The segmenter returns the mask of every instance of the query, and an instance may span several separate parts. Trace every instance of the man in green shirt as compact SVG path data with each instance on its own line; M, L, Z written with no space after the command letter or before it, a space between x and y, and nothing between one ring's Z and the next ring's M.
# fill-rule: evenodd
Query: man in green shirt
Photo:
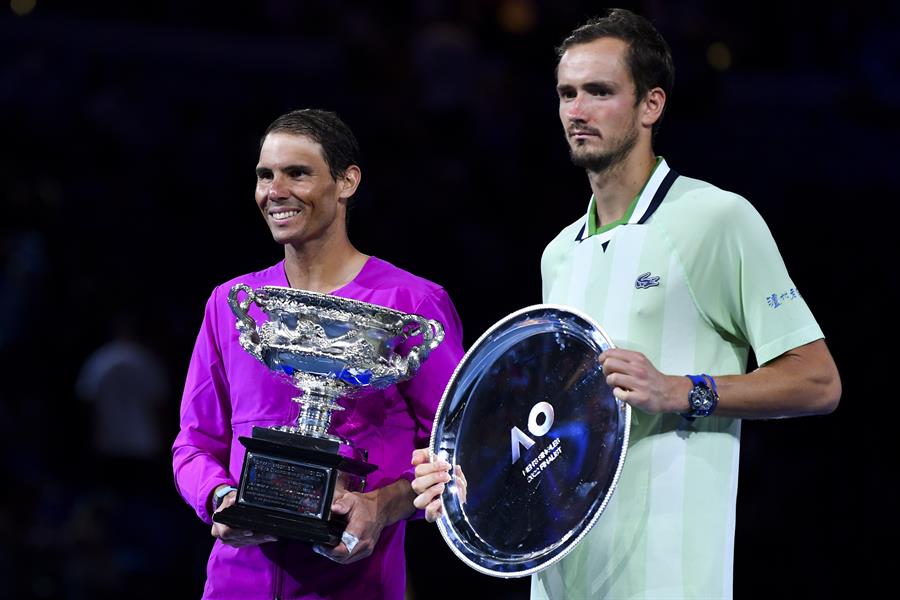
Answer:
M560 46L557 79L560 117L575 165L585 168L592 193L587 212L565 229L547 247L541 261L544 302L570 305L589 314L604 326L618 347L601 355L600 362L616 396L634 407L629 449L619 483L609 505L590 533L567 556L532 577L532 598L730 598L741 419L783 417L825 413L835 410L841 393L840 379L819 327L790 277L765 222L746 200L707 183L679 175L653 152L652 143L673 85L674 69L668 44L645 18L618 8L576 29ZM416 504L431 521L441 513L439 494L448 478L447 465L417 450ZM746 374L748 355L752 348L761 367Z

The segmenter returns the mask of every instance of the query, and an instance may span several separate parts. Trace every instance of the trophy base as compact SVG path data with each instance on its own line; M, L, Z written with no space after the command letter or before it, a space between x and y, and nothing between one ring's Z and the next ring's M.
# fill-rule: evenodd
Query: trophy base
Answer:
M365 476L378 468L362 460L366 453L360 449L325 439L254 426L251 437L238 438L247 449L235 504L213 515L213 521L231 526L279 537L332 546L339 544L346 522L344 516L332 515L331 506L336 488L342 493L364 491Z
M236 528L244 529L281 538L290 539L333 547L340 543L342 534L346 524L346 520L323 520L316 518L285 514L283 512L237 503L214 514L214 521Z

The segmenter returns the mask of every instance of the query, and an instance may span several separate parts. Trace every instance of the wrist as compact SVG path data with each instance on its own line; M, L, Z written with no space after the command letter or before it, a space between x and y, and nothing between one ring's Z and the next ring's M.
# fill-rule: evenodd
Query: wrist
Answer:
M689 398L689 394L692 389L693 384L689 378L685 376L669 376L671 381L669 404L670 409L666 412L681 414L688 413L691 409Z
M223 484L216 487L211 494L211 500L212 512L216 512L219 508L227 495L237 491L235 487L229 484Z
M416 512L413 502L416 496L409 481L405 479L399 479L394 483L374 491L377 495L376 500L378 507L379 518L383 521L383 525L387 526L407 518Z
M692 420L696 418L709 417L715 410L719 401L716 382L714 378L707 374L702 374L698 375L686 375L685 377L691 382L692 386L687 396L689 407L687 412L681 413L683 417Z

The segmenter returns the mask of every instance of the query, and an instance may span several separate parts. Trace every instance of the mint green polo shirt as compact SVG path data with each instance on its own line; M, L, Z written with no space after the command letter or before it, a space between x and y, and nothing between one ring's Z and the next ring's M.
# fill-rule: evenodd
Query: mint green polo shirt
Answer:
M744 374L751 347L761 365L794 348L824 336L787 271L769 230L758 213L745 199L704 182L679 176L661 159L623 220L592 231L593 200L587 214L566 228L547 246L541 261L544 302L571 306L592 315L605 329L618 347L641 352L661 371L668 374ZM732 571L741 420L715 416L689 421L676 414L652 415L635 410L625 464L610 503L591 531L566 557L532 577L532 598L577 599L732 598Z

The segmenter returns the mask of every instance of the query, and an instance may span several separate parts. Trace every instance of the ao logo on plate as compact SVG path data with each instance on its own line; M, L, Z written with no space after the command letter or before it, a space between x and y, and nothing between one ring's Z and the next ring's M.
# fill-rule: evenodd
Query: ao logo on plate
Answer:
M551 404L547 402L539 402L533 406L529 414L528 427L528 431L536 437L543 437L551 428L554 421L554 410ZM529 449L535 444L535 440L528 436L516 426L510 429L511 437L511 463L516 463L520 457L520 446ZM544 421L539 426L538 419L539 415L544 415Z

